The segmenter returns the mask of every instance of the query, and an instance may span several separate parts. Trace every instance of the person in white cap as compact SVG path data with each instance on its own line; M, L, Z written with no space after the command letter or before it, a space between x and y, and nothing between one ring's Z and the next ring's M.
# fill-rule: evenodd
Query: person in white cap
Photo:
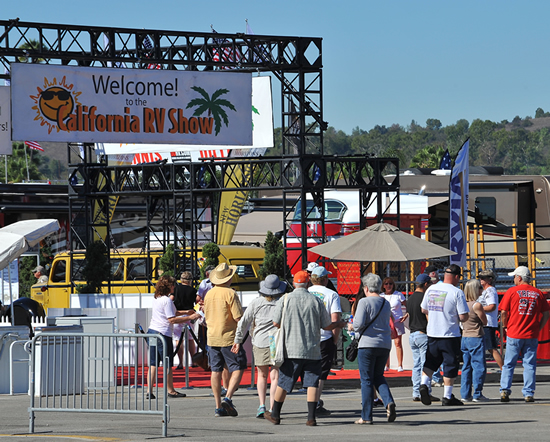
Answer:
M239 298L234 290L230 288L231 281L238 267L221 263L210 274L209 279L214 286L208 293L204 300L204 312L207 325L208 356L211 369L211 386L216 405L215 417L228 416L237 416L238 412L232 402L232 396L238 387L247 364L246 354L241 346L236 353L231 351L234 343L238 323L244 313ZM221 399L221 391L222 371L226 364L230 374L230 378L225 398Z
M507 275L513 276L515 286L510 288L505 294L499 306L501 314L501 322L507 338L505 358L501 376L501 402L509 402L514 370L520 355L523 354L523 377L524 383L522 391L525 402L534 402L534 396L536 380L537 349L539 332L549 319L549 306L542 292L530 284L531 276L529 269L524 266L520 266Z
M322 369L317 392L317 404L316 416L327 416L332 413L323 406L323 402L320 399L322 390L330 372L337 350L337 345L341 332L341 328L335 328L330 331L321 330L321 349ZM311 277L311 281L312 285L308 288L308 291L322 300L325 307L331 318L331 322L337 322L341 320L342 312L339 295L336 291L332 290L327 287L329 272L322 266L317 266L312 270Z

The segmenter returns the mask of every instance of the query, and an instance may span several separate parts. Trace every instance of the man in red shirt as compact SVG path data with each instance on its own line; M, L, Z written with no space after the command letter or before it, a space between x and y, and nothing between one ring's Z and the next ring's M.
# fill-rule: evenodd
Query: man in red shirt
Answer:
M523 354L524 384L522 391L525 402L534 402L538 339L540 329L544 327L549 317L549 306L543 294L537 289L530 285L531 277L529 269L524 266L520 266L507 275L514 277L514 286L506 292L499 306L501 314L501 321L507 337L505 359L501 376L501 402L509 402L513 375L519 356Z

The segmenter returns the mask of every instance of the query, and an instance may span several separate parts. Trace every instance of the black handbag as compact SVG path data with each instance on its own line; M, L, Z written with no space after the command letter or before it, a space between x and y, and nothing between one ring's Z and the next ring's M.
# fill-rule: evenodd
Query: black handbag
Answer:
M374 318L365 328L359 337L360 338L354 339L352 340L346 349L346 351L345 356L348 361L352 362L356 360L358 353L358 344L360 339L363 334L377 318L379 315L382 309L384 304L383 303L378 312Z

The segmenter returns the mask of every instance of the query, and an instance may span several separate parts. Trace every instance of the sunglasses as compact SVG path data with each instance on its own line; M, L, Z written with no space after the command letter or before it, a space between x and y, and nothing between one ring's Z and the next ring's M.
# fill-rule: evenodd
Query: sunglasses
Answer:
M70 99L71 95L70 92L66 91L67 90L56 91L46 90L41 93L41 97L45 100L47 101L51 100L56 96L61 100L66 100Z

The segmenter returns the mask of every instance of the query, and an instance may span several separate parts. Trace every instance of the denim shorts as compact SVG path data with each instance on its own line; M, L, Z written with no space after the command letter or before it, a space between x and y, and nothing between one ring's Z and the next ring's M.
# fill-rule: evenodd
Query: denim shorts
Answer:
M149 361L149 366L157 366L162 363L163 351L163 343L161 339L148 338L150 360ZM174 351L172 337L163 335L166 341L166 354L169 358L169 367L173 367L173 355ZM154 330L149 328L146 334L161 334Z
M242 344L237 354L231 352L231 346L225 347L207 347L208 351L208 357L212 372L222 372L224 367L226 364L230 373L239 370L245 370L247 367L247 356Z
M297 359L285 359L279 370L279 377L278 386L279 386L288 393L291 393L294 386L298 378L302 376L303 388L314 387L318 388L321 371L321 360Z
M487 350L498 349L498 344L496 338L496 332L497 328L495 327L484 327L484 335L485 349Z

